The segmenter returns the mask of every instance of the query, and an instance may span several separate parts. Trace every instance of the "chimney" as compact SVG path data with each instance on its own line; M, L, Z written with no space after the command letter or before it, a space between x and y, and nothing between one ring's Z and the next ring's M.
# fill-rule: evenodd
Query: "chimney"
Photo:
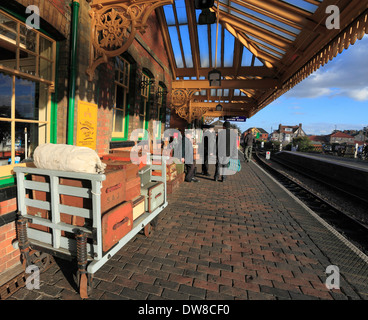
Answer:
M300 130L302 128L302 124L300 122L299 126Z

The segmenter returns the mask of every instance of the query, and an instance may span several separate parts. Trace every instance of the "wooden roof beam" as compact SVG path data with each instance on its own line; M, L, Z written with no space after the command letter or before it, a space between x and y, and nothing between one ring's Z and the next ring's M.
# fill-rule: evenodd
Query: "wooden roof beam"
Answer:
M245 96L234 96L234 97L230 99L230 96L210 96L208 99L207 96L198 95L194 95L193 97L193 101L197 102L212 101L223 101L238 102L251 103L255 103L256 101L255 99Z
M177 75L176 70L176 64L171 42L167 27L166 20L162 7L156 9L156 13L159 23L163 38L164 42L165 48L168 54L168 57L171 68L173 79L176 79Z
M177 80L172 82L172 88L175 89L183 88L188 89L231 89L235 88L242 89L268 89L277 88L281 85L277 79L265 78L267 79L253 80L221 80L221 86L209 86L209 80Z
M234 76L238 75L247 76L272 77L276 74L276 69L272 68L268 68L264 66L252 66L254 67L247 66L243 66L245 67L240 66L241 60L241 53L239 53L239 62L235 62L235 56L237 52L237 49L235 49L234 56L234 67L223 67L217 68L221 73L222 76ZM196 73L194 68L180 68L176 70L177 77L189 77ZM200 68L198 71L199 77L203 77L207 78L208 74L214 68Z
M201 107L216 108L216 107L219 103L225 109L231 110L237 112L235 111L239 111L243 109L250 108L255 106L254 104L234 103L228 103L210 102L191 102L191 106L194 107Z
M267 26L284 33L289 35L295 37L298 35L286 29L269 22L258 17L248 13L240 10L234 7L230 7L230 6L223 3L222 4L221 2L220 7L223 7L227 9L227 14L231 14L230 11L230 10L242 15L245 17L249 18ZM221 8L219 9L224 12Z
M228 23L224 23L224 27L235 37L253 54L259 58L265 61L265 65L270 68L275 66L276 65L280 64L280 61L274 57L270 55L263 53L260 52L258 48L251 44L249 40L229 24Z
M293 41L283 37L277 34L265 29L248 23L223 12L220 12L220 21L226 23L230 25L234 28L242 31L248 34L250 34L259 39L275 46L281 49L286 50L291 47Z
M185 0L185 2L187 10L188 24L189 35L191 46L191 50L193 59L194 73L198 80L199 78L199 70L200 64L199 51L199 47L197 34L197 30L195 18L195 11L193 3L195 3L193 1L189 0Z

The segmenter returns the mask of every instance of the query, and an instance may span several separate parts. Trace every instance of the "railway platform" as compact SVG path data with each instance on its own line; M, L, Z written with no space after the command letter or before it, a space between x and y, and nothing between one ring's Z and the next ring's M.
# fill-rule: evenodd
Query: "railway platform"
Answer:
M254 162L242 162L242 170L224 182L215 182L213 178L214 168L210 166L211 177L197 175L200 183L184 183L168 200L169 204L158 217L157 227L149 238L140 233L110 259L94 276L93 289L90 295L90 300L193 300L353 300L368 300L368 259L346 240L322 222L306 207L298 201ZM40 275L40 289L29 290L25 287L14 293L8 300L80 300L73 278L75 263L55 259L53 266ZM325 284L331 284L331 276L335 276L333 283L340 288L330 289ZM331 271L330 266L337 266L339 273Z

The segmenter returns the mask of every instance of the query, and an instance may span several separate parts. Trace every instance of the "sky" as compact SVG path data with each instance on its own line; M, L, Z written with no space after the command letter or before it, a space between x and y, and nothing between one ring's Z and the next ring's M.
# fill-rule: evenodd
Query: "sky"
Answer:
M236 122L242 131L252 127L262 128L269 133L273 130L278 129L279 124L286 125L302 125L303 130L309 135L320 135L329 134L335 129L339 130L360 129L368 125L368 34L362 40L358 40L352 45L292 89L256 114L244 123Z

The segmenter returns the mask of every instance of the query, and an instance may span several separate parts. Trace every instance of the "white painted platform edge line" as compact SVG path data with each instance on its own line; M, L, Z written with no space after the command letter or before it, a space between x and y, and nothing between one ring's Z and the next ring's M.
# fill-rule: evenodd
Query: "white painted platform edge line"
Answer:
M368 264L368 256L363 253L363 252L347 239L340 233L336 230L329 224L320 217L293 194L267 172L257 164L253 162L259 169L278 185L287 193L299 204L308 212L318 221L324 226L357 255L366 263Z

